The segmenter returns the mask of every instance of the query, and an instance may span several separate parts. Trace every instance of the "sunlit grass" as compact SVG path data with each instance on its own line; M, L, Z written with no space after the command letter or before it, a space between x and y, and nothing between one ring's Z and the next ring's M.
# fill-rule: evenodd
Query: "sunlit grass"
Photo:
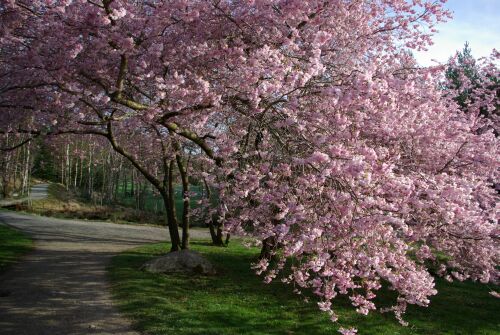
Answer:
M264 284L252 271L249 265L258 254L258 249L247 249L235 241L227 248L213 247L204 242L194 241L191 246L211 260L218 269L219 274L214 276L160 275L142 272L138 268L150 258L168 252L168 244L151 245L123 253L113 259L109 271L114 296L123 312L134 320L136 328L149 334L305 334L335 334L338 325L333 325L325 314L320 312L314 302L304 303L300 297L292 293L292 288L277 281L269 285ZM391 314L373 313L366 317L357 314L346 300L335 301L335 309L343 326L357 326L361 334L500 334L500 325L499 321L500 301L488 294L489 288L483 285L471 283L448 283L438 279L439 294L432 299L431 308L410 307L405 319L410 322L410 327L401 327ZM384 305L391 304L392 294L386 293L378 302Z
M30 251L33 247L33 243L31 239L26 235L12 228L0 224L0 273L6 270L10 266L19 260L20 257Z

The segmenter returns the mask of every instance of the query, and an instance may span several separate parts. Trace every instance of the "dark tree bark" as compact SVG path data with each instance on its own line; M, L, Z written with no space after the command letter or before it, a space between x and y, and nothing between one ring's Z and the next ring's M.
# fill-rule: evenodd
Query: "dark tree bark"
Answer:
M173 184L173 163L172 159L168 165L166 163L166 155L164 158L164 172L163 182L161 181L153 175L143 166L129 153L122 147L118 144L114 136L111 122L109 122L107 126L108 133L106 137L107 137L116 152L117 152L130 161L130 162L159 192L162 196L166 211L167 223L171 240L171 251L175 251L179 250L181 246L181 242L179 234L177 220L175 215Z
M176 155L176 160L179 172L181 177L182 187L183 206L182 219L182 249L189 249L189 230L190 226L189 217L190 204L189 193L188 168L187 163L185 165L179 153L180 148L176 144L176 148L178 151Z
M219 224L217 219L212 216L209 221L208 224L209 231L211 236L212 242L215 246L224 246L224 243L222 237L222 229L221 224ZM203 178L203 180L206 192L206 196L209 202L211 201L211 190L205 178Z
M259 257L259 259L263 259L265 258L269 260L273 259L273 251L276 247L276 240L274 236L272 236L267 238L262 241L262 246L261 251Z

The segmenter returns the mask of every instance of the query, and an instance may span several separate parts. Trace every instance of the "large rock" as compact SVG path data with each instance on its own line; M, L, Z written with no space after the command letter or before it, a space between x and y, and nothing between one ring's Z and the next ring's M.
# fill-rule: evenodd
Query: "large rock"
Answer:
M142 270L154 273L195 273L199 274L212 275L216 274L216 270L210 262L197 252L189 250L183 250L179 251L171 252L163 256L157 257L145 263L141 268Z

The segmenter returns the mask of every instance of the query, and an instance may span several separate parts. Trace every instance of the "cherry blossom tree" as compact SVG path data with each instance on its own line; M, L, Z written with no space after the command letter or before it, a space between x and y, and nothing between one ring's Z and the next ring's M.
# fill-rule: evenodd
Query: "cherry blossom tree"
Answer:
M114 149L130 161L161 193L168 209L171 170L176 166L182 175L188 154L199 168L195 172L219 197L218 204L206 210L229 232L253 236L263 243L261 257L254 267L269 282L283 272L282 280L301 289L310 290L320 298L319 308L338 320L331 301L338 295L348 295L359 313L365 314L377 308L373 300L384 282L399 295L393 307L388 307L401 322L407 304L426 306L436 292L429 268L433 263L446 279L498 282L498 198L490 184L498 179L499 145L492 131L477 132L485 123L479 112L463 114L451 95L440 89L445 67L419 68L407 49L423 49L430 43L435 23L450 17L439 2L419 0L343 0L323 1L276 0L152 1L113 0L35 1L1 0L0 11L2 29L0 59L0 106L9 116L4 131L30 134L89 133L107 138ZM168 218L174 251L181 245L174 219ZM491 109L495 100L486 100L481 104ZM356 330L340 329L345 335Z

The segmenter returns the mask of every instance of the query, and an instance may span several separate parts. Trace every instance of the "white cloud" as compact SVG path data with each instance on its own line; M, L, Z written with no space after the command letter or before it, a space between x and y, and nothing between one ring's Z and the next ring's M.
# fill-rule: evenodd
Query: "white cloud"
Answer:
M450 56L454 55L457 50L462 50L466 41L468 41L472 50L472 54L477 58L490 55L493 48L500 49L500 13L498 9L500 1L496 0L477 0L475 1L451 0L448 5L450 9L454 11L454 19L437 27L439 31L434 37L434 45L430 46L428 51L424 52L416 52L415 56L418 62L422 65L432 65L432 59L442 62L446 62Z

